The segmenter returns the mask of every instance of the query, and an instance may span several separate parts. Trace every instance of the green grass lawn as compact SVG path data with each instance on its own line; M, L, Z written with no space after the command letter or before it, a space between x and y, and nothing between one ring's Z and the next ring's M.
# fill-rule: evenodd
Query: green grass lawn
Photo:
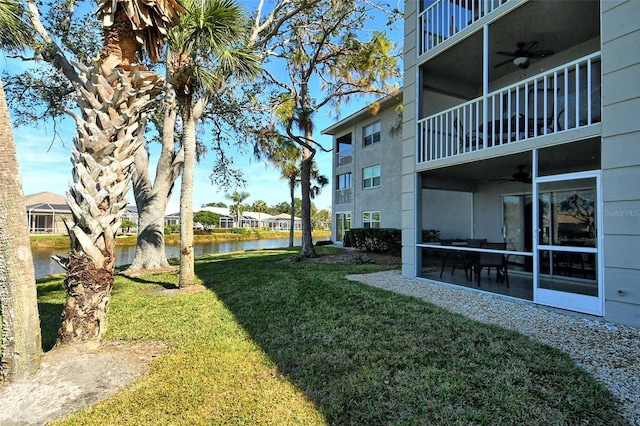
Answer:
M149 373L112 397L57 424L144 425L346 425L509 424L608 425L623 424L610 393L576 365L568 355L512 331L473 321L413 298L387 292L343 279L346 274L380 271L383 265L342 265L305 262L278 262L292 256L292 251L282 249L209 256L196 260L196 275L209 291L187 295L167 296L147 291L176 285L177 274L155 275L132 279L117 276L109 317L108 339L165 342L172 349L153 363ZM63 298L60 276L38 281L45 347L53 345ZM319 248L321 254L337 249Z

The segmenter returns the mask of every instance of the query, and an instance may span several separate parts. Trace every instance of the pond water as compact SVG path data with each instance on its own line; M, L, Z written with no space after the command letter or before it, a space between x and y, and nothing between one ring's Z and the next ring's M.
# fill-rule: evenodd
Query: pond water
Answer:
M289 238L283 238L281 239L267 239L243 241L221 242L215 242L199 244L194 244L194 250L195 256L201 256L209 254L248 250L289 247ZM54 254L63 257L68 257L68 249L47 249L40 248L32 250L35 274L36 279L52 274L62 273L65 271L50 257ZM135 253L135 246L125 246L123 247L116 247L116 266L129 264L133 261ZM166 254L168 259L179 257L180 248L179 244L165 247ZM294 239L294 245L301 246L301 238Z

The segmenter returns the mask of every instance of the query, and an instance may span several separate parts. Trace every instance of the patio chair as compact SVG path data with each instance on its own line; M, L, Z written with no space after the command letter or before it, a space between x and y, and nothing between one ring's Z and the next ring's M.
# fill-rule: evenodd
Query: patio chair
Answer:
M451 275L453 275L455 270L456 265L464 265L463 253L459 251L451 250L445 250L443 257L441 268L440 277L441 279L445 269L448 264L451 268ZM444 239L439 241L442 246L453 246L452 240L448 239ZM465 269L465 276L467 276L467 280L469 279L467 273L467 269Z
M463 267L465 271L465 275L468 281L472 281L474 268L479 253L477 252L465 251L463 257ZM481 248L482 244L486 243L488 239L467 239L466 247L473 248Z
M477 281L477 285L480 286L482 268L496 268L496 282L505 282L508 289L509 287L509 283L507 263L507 257L501 253L494 253L480 252L477 257L474 267L474 271ZM506 250L506 243L482 243L481 248L496 250Z
M557 89L549 88L545 91L544 89L538 89L537 93L532 87L527 94L529 115L528 120L528 132L527 137L531 137L543 135L546 133L553 133L554 129L554 98L559 92ZM545 113L545 94L546 96L546 116ZM537 95L537 104L535 103Z
M562 252L554 252L554 265L559 274L563 273L567 276L575 276L575 271L576 273L578 268L582 273L583 278L586 279L587 275L585 267L585 260L586 254L582 253Z

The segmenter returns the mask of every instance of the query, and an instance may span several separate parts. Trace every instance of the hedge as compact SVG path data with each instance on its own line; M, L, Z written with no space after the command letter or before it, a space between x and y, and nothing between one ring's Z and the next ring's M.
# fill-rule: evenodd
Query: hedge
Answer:
M364 249L369 252L382 253L386 253L398 256L401 254L402 243L401 236L401 230L392 228L351 228L349 231L349 241L351 246L360 249Z

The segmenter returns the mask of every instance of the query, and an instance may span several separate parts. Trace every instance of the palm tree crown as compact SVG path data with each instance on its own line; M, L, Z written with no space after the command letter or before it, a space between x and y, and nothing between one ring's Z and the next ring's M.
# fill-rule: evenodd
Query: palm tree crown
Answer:
M154 62L158 62L163 39L167 37L169 29L179 24L179 16L185 13L185 9L178 0L98 0L97 16L102 20L105 38L105 45L103 53L103 59L112 56L121 62L114 65L129 66L136 62L136 54L142 45L146 46L149 57Z
M26 20L22 18L25 16L25 11L21 4L13 0L0 0L0 48L8 50L20 50L33 39L32 32Z
M250 77L256 75L259 69L258 60L251 48L246 47L246 21L241 8L234 0L184 0L184 6L189 12L182 18L180 26L169 32L169 48L170 52L168 63L171 84L176 88L177 95L192 94L200 89L212 93L220 89L226 78L232 74L243 77Z

